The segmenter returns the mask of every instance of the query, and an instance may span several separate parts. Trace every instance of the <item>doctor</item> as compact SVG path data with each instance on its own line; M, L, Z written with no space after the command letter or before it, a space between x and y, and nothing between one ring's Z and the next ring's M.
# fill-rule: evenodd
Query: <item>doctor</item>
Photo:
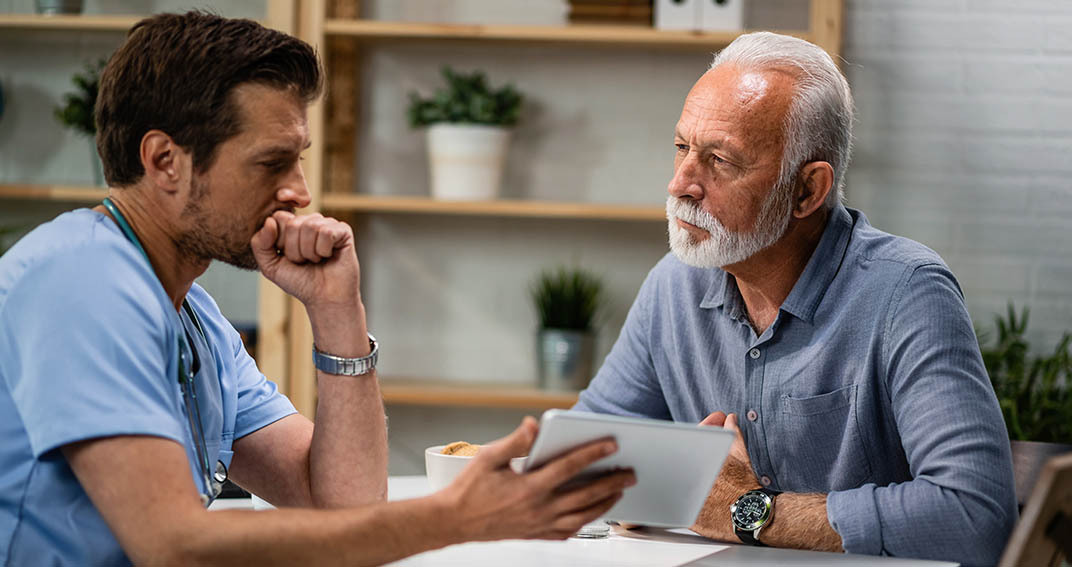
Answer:
M526 453L535 435L536 423L528 419L511 435L486 449L449 489L424 499L385 503L387 446L384 409L375 370L379 346L367 329L353 235L348 225L319 215L297 216L294 211L310 204L299 156L310 144L305 108L321 93L321 68L310 45L252 22L194 12L154 16L136 24L103 73L96 111L99 150L110 189L102 206L67 213L33 231L0 260L0 468L0 564L316 564L378 564L468 539L565 538L612 506L633 478L625 472L567 492L557 488L588 464L615 451L612 441L595 443L572 452L537 473L521 476L508 469L509 458ZM313 330L319 394L316 423L304 419L259 371L209 295L193 282L214 259L256 270L304 303ZM282 508L271 512L204 510L227 477Z

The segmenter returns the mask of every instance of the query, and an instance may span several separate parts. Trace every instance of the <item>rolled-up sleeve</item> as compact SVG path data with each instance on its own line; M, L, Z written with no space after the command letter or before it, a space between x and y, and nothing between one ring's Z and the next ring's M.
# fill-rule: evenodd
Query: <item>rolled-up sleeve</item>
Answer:
M978 343L959 288L952 274L941 264L929 264L906 268L903 284L891 302L886 322L883 360L887 370L885 385L913 480L884 486L868 485L827 495L828 520L841 537L846 552L953 560L970 565L992 565L998 561L1017 517L1009 441L1002 415L979 352Z

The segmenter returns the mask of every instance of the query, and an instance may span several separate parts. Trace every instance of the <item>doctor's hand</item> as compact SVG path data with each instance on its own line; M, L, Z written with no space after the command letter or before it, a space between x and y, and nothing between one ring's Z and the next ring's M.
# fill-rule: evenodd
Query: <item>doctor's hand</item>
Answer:
M729 508L739 496L750 490L757 489L761 486L754 473L745 444L737 423L737 415L719 411L708 415L699 425L721 427L736 434L729 453L697 519L691 529L706 537L723 541L735 542L739 541L731 525Z
M251 246L261 273L289 294L299 299L308 307L320 303L333 303L340 304L360 299L359 284L360 272L355 250L355 243L351 227L343 222L317 214L299 216L285 211L278 211L265 220L263 227L252 237Z
M277 211L266 220L263 226L251 239L251 247L261 273L284 291L300 300L305 306L312 326L314 342L321 350L338 356L351 357L363 356L369 353L365 315L360 293L360 272L352 229L348 224L319 214L298 215L285 211Z
M590 464L614 453L618 448L613 440L594 441L569 452L534 471L519 475L510 468L510 459L527 454L535 438L538 426L533 418L527 416L520 426L510 435L482 449L450 486L433 496L441 500L449 512L449 519L465 540L530 539L565 539L576 533L583 525L600 517L620 499L624 490L636 482L633 471L618 471L576 487L563 485Z

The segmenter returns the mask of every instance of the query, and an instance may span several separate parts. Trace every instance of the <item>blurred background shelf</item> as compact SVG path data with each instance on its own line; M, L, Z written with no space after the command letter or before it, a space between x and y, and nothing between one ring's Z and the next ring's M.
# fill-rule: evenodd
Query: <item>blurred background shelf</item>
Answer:
M326 19L323 32L330 37L346 37L364 40L468 40L537 43L627 45L654 47L693 48L715 48L727 45L746 31L712 32L674 31L659 30L648 27L620 25L577 25L555 26L453 24L398 22L357 19ZM811 40L811 34L803 31L789 31L784 33Z
M96 31L119 32L126 31L144 16L108 15L64 15L12 14L0 14L0 29L44 30Z
M478 216L548 218L631 221L665 221L665 208L661 206L626 205L591 203L577 203L522 200L467 201L448 201L436 200L426 197L401 197L332 193L323 193L321 207L327 211L379 213L459 215Z
M97 203L107 196L107 189L102 187L86 186L60 185L12 184L1 184L0 189L0 199L13 199L33 201L46 201L78 204Z
M392 377L381 377L381 389L385 403L392 404L423 406L470 407L524 409L536 409L569 408L576 403L578 392L547 391L525 386L482 382L455 382L439 380Z

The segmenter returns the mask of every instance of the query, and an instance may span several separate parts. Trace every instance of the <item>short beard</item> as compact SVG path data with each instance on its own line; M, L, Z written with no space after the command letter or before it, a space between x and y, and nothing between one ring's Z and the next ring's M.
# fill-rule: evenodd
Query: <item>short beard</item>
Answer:
M789 183L777 185L765 200L751 232L739 233L730 231L712 215L701 208L698 202L685 200L672 196L668 198L666 206L670 247L675 256L685 264L699 268L720 268L744 261L777 242L786 232L791 216L793 179ZM686 230L677 224L677 218L705 230L710 234L708 238L698 241Z
M176 241L180 253L197 260L218 260L244 270L257 270L258 266L249 239L243 240L244 235L239 233L243 224L237 219L228 219L218 214L213 215L206 212L203 205L209 191L207 185L195 175L191 189L191 197L181 213L182 219L188 222L189 229L179 234Z

